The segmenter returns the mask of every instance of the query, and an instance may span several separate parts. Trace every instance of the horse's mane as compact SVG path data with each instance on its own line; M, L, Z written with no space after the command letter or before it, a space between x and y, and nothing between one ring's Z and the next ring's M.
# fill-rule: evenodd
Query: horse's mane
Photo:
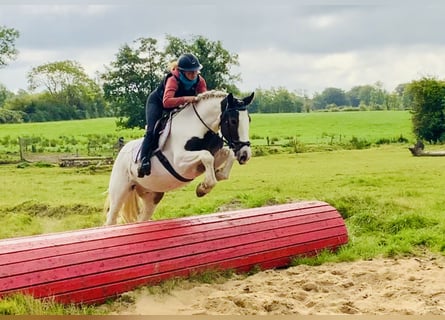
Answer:
M200 101L209 99L214 98L225 98L227 95L227 93L223 91L213 90L209 90L211 91L208 91L201 93L197 96L198 102Z

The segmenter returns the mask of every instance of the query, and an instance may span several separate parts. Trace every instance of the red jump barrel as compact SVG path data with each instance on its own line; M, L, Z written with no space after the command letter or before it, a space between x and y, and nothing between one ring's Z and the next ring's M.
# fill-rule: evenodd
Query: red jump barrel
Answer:
M0 240L0 297L10 293L19 292L30 294L37 298L50 297L61 303L99 303L142 285L153 284L174 277L187 277L194 273L206 270L227 270L247 271L256 266L266 269L288 266L293 257L314 255L325 249L333 250L348 242L347 231L343 219L335 208L324 202L308 201L181 218L94 228L75 231Z

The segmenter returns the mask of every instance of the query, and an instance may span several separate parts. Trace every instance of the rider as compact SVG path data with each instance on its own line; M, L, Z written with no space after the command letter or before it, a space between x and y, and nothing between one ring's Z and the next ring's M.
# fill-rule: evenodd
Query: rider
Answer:
M141 156L141 163L138 172L138 177L141 178L151 173L151 164L150 159L154 151L156 144L155 135L154 131L156 122L161 118L163 111L175 108L185 104L195 102L197 94L207 91L207 87L205 79L198 72L203 68L197 57L189 52L181 55L177 61L172 65L171 70L164 78L157 88L148 97L145 110L146 112L146 132L142 143Z

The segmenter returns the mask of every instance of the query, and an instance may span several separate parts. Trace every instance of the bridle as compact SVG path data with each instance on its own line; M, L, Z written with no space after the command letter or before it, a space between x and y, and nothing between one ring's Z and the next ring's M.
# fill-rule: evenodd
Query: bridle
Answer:
M213 131L205 122L199 114L196 108L195 103L192 103L193 109L196 115L201 122L211 133L220 138L223 142L227 144L229 148L233 150L235 154L239 151L242 147L251 145L250 141L240 141L238 137L238 125L239 127L238 117L239 111L246 111L247 108L242 101L239 101L237 106L229 106L227 100L222 100L226 102L224 106L222 104L222 111L220 117L220 125L222 136L220 136L218 132Z
M221 120L220 125L222 134L225 140L225 143L230 147L228 148L232 149L236 154L242 147L251 145L250 141L243 141L239 140L238 134L238 130L239 124L238 119L239 111L246 111L247 107L243 105L238 106L234 107L227 106L221 114Z

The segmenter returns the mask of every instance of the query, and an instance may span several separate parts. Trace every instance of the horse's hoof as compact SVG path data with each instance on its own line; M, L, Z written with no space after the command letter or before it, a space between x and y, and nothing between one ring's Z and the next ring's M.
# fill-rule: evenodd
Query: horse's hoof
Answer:
M205 192L206 189L203 187L201 183L199 184L198 185L196 189L196 193L197 197L201 197L205 196L208 192Z
M196 192L197 197L202 197L206 195L207 193L202 190L203 189L198 188L197 187Z
M202 197L207 194L201 191L196 190L196 193L197 197Z

